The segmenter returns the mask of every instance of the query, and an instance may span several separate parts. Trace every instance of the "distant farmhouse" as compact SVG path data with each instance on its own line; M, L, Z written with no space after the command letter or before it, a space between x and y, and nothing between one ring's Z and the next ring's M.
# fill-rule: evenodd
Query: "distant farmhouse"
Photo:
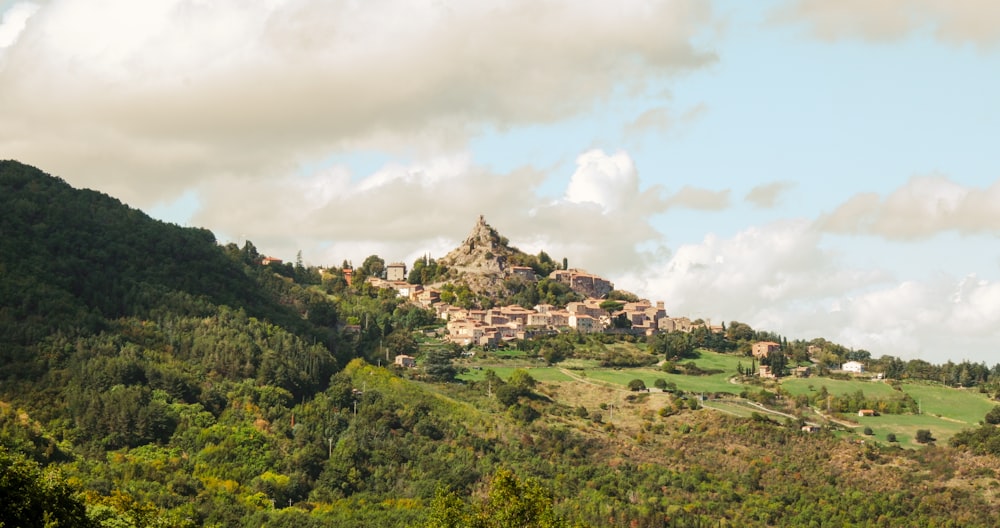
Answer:
M416 367L416 361L414 357L407 355L400 354L396 356L394 362L395 365L405 368L412 368Z
M841 370L846 372L850 372L860 374L864 372L864 366L862 363L855 361L849 361L842 364Z

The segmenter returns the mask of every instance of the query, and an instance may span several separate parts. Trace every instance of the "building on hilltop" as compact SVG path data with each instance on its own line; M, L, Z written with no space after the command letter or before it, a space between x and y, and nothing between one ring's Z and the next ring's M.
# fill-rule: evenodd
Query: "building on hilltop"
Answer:
M534 271L531 267L525 266L510 266L508 269L511 274L529 281L536 281L537 279Z
M600 301L596 299L587 299L581 302L571 302L566 304L566 310L572 314L588 315L595 318L599 318L607 313L606 311L600 307Z
M752 344L752 353L754 357L759 359L768 357L772 352L776 352L780 350L780 344L775 342L767 341L763 341Z
M386 267L386 280L391 281L406 281L406 265L403 263L390 263Z
M574 291L593 298L602 298L606 296L614 289L614 285L609 281L600 277L578 269L571 269L567 270L555 270L549 276L549 278L567 285Z
M568 319L569 326L581 333L591 333L599 331L600 329L598 320L588 315L580 314L571 314Z

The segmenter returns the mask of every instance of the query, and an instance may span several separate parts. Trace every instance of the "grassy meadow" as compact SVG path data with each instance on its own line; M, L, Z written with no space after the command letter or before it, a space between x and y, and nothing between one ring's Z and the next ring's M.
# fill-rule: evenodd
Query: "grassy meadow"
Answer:
M848 380L841 380L817 377L808 378L786 378L780 382L782 389L793 395L810 394L820 390L824 385L830 394L837 396L855 393L860 390L867 396L878 398L893 398L899 395L888 383L871 381L866 379Z
M983 419L986 413L998 404L989 400L987 395L980 393L975 389L956 389L924 382L907 382L902 385L903 390L920 403L923 414L945 417L950 420L957 420L968 426L974 425Z
M627 390L629 381L640 378L651 390L658 378L674 384L678 390L694 393L726 393L738 396L745 388L757 389L731 381L740 366L749 366L749 358L700 350L698 358L677 362L678 367L691 362L706 371L717 370L722 372L706 375L691 375L664 372L655 366L636 368L615 368L601 367L598 358L601 349L587 348L586 359L571 358L552 366L543 365L538 359L517 351L480 353L473 361L462 364L468 369L458 378L470 381L483 380L487 370L493 370L501 379L507 379L516 368L523 368L538 381L548 384L559 394L574 395L567 403L576 404L590 399L582 393L593 392L595 398L607 398L609 394ZM849 428L855 434L884 444L889 433L895 434L899 446L910 448L921 447L915 440L917 430L928 429L939 444L945 443L957 432L976 425L996 403L977 391L956 389L925 382L903 382L899 388L921 403L922 414L884 414L874 417L849 416L844 425L857 424ZM832 395L846 395L861 391L869 398L897 398L901 393L889 383L862 378L843 380L812 376L808 378L786 378L780 381L781 388L791 395L814 394L824 386ZM704 407L745 418L760 411L740 401L705 401ZM634 353L642 345L617 343L603 349ZM864 427L870 427L874 434L870 436L863 435ZM820 418L807 416L811 420Z

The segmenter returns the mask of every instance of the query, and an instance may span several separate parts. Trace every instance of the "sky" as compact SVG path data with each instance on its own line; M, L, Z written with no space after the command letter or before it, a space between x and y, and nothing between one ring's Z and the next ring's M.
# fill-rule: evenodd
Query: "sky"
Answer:
M989 0L536 1L118 0L0 1L0 158L20 160L79 187L99 190L165 221L211 229L221 243L252 241L261 253L323 266L362 261L369 255L410 263L424 254L439 258L465 238L480 215L521 250L562 258L645 298L664 301L669 315L744 323L794 339L822 337L856 349L908 359L1000 363L1000 3Z

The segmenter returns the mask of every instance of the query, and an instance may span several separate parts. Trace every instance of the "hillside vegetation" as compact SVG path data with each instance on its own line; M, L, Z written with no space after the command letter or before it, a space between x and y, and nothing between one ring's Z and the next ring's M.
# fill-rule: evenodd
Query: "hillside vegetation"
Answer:
M163 224L100 193L75 189L33 167L0 161L0 486L3 526L98 526L102 527L519 526L994 526L1000 515L1000 462L988 369L913 365L914 371L951 376L982 388L954 421L950 445L937 427L913 423L938 435L938 444L914 449L884 439L889 429L877 429L872 442L854 428L826 421L815 434L802 431L802 422L821 419L822 403L844 407L829 418L844 422L850 409L877 397L919 400L925 414L894 414L891 419L943 420L955 389L920 382L851 391L859 381L822 378L772 384L739 374L753 363L741 347L761 336L731 323L726 337L701 332L646 340L629 335L556 335L497 351L465 350L437 339L434 314L360 281L349 287L340 268L321 271L296 264L264 266L253 244L219 246L208 231ZM402 352L418 356L416 370L381 366ZM805 344L788 344L790 364ZM510 255L527 266L551 262Z

